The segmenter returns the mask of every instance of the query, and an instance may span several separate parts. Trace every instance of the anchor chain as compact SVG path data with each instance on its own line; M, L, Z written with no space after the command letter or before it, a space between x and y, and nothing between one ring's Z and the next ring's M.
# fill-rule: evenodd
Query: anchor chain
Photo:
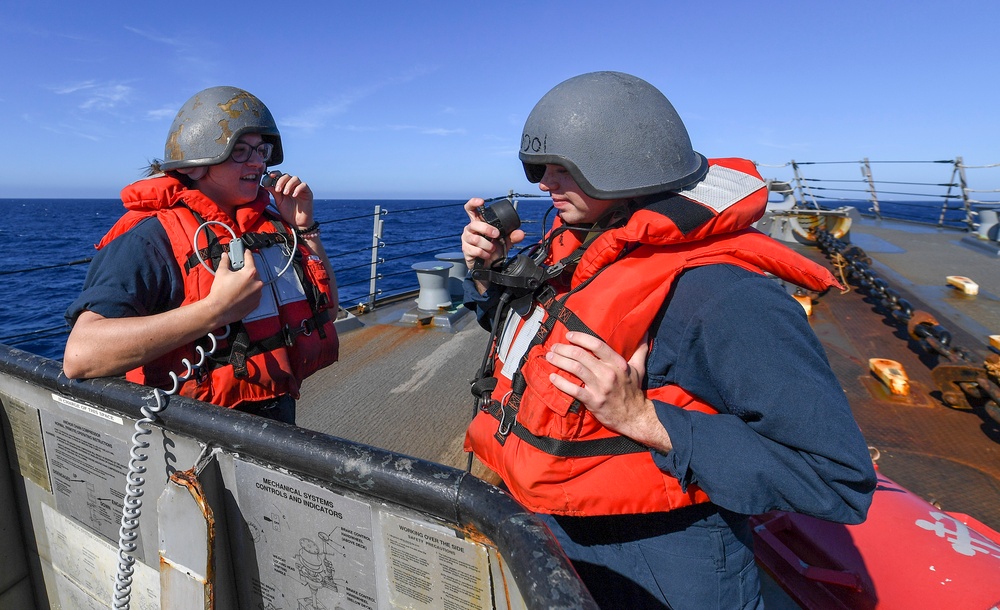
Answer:
M955 409L972 410L969 398L984 402L985 410L991 418L1000 424L1000 355L992 354L983 361L978 361L971 351L952 343L952 334L929 313L916 308L873 271L871 258L860 248L833 237L827 230L817 230L816 235L818 244L837 270L840 276L858 287L863 293L876 300L878 308L895 324L906 329L909 336L919 343L923 351L944 357L947 361L938 364L930 371L945 404Z

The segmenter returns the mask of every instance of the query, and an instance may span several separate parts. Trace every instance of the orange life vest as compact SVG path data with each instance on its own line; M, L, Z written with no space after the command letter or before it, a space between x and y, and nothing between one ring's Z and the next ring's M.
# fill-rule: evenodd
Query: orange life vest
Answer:
M336 312L329 311L333 301L328 274L320 259L301 246L285 272L271 282L288 260L293 241L290 228L275 215L266 211L270 196L263 189L255 202L236 209L236 223L201 192L187 188L177 179L168 175L141 180L122 189L122 199L128 210L96 247L100 249L147 217L156 215L169 237L174 256L184 276L185 296L182 307L208 296L214 279L213 271L232 235L224 228L211 223L198 230L207 221L220 222L233 229L236 235L257 245L248 247L246 256L253 252L258 271L266 283L260 306L240 323L230 325L230 335L221 342L199 378L186 381L178 393L221 406L234 407L241 403L266 400L288 393L297 399L302 379L337 360L339 343L334 324ZM185 345L125 375L129 381L169 389L173 384L170 371L183 376L186 370L181 361L200 362L197 344L208 350L209 342L203 339L196 344ZM194 237L197 230L200 258L194 252ZM220 337L225 329L217 329L213 334Z
M531 510L553 514L584 516L662 512L709 500L695 484L682 489L677 479L657 468L648 449L605 428L582 406L547 381L553 372L580 384L579 380L549 364L545 357L552 344L563 342L567 330L582 330L602 339L626 359L634 353L668 298L676 278L686 269L713 264L729 264L760 273L765 271L817 292L838 284L830 272L750 227L764 213L767 197L765 185L751 162L740 159L714 159L705 179L693 188L635 210L625 226L603 232L587 246L567 285L550 282L549 289L534 293L542 318L523 357L513 364L500 348L492 370L497 385L467 431L466 447L503 478L514 497ZM675 385L649 388L647 397L686 409L716 414L716 409ZM550 265L566 259L584 243L576 233L565 231L555 238L544 263ZM526 319L511 311L507 327L521 331ZM508 371L517 370L510 378L501 373L506 362ZM501 335L499 345L511 344Z

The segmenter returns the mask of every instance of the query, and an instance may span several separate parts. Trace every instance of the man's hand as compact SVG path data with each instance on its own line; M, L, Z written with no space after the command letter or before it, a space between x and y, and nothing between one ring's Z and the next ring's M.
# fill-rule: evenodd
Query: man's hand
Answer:
M472 198L463 206L471 221L465 226L462 235L462 248L466 264L469 269L473 269L477 261L482 261L483 267L488 268L499 259L508 253L512 245L523 240L525 235L521 229L514 230L506 239L501 242L499 229L484 221L481 216L481 208L486 204L482 198ZM476 285L480 293L484 293L489 285L485 282L477 280Z
M642 388L648 347L645 339L628 361L618 354L604 341L581 332L569 332L566 336L567 343L554 344L546 355L547 360L556 367L580 379L582 386L554 373L550 375L550 382L558 389L583 404L605 427L664 453L669 452L672 447L669 436L657 418L652 401L647 398Z

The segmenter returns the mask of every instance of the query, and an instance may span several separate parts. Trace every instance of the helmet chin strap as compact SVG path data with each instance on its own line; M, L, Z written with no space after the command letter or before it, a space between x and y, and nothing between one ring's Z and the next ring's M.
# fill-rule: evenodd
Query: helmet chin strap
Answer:
M196 181L202 179L208 172L208 168L204 166L196 166L198 167L180 168L174 170L187 176L192 180Z
M603 215L592 223L567 224L560 228L565 230L569 230L588 233L588 237L584 241L588 243L595 237L604 231L622 226L626 223L634 211L632 205L635 199L623 199L605 211Z

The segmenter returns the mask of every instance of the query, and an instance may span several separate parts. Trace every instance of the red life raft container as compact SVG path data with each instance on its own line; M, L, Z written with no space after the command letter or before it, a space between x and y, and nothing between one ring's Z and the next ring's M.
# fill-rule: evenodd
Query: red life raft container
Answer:
M944 512L881 474L866 522L858 525L841 525L794 513L775 512L753 517L755 552L759 563L796 603L807 609L944 608L990 610L1000 608L1000 534L973 518L963 514Z

